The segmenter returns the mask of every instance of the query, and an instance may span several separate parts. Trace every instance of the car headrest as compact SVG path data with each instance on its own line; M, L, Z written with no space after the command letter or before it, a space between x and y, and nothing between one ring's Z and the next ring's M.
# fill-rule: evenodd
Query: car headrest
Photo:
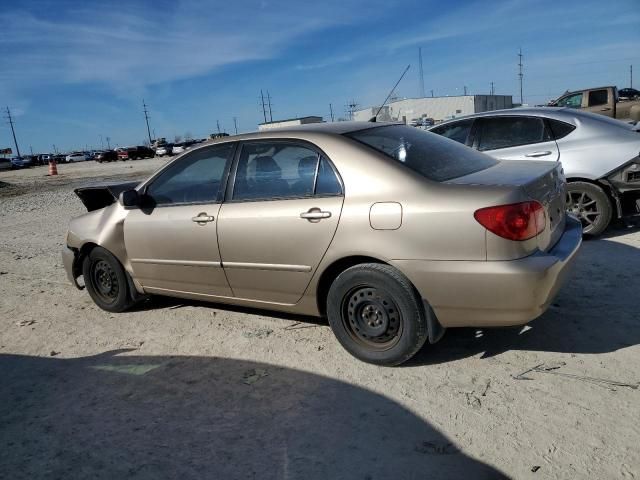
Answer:
M274 176L281 177L281 169L275 161L271 156L261 156L254 159L256 171L256 177L263 177L268 175L272 177Z
M300 177L309 177L314 175L318 158L317 156L308 156L300 159L298 163L298 173Z

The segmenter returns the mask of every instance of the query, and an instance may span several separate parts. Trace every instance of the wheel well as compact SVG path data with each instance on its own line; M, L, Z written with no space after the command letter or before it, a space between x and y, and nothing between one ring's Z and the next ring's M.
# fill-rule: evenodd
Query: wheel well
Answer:
M74 278L78 278L82 273L82 264L84 259L92 250L98 246L97 244L90 242L83 244L81 248L79 249L74 261L73 266L73 270Z
M387 264L385 262L373 257L365 256L351 256L342 258L334 262L325 269L318 282L316 298L318 309L322 316L326 315L326 302L329 290L334 280L344 271L356 265L366 263L370 263Z

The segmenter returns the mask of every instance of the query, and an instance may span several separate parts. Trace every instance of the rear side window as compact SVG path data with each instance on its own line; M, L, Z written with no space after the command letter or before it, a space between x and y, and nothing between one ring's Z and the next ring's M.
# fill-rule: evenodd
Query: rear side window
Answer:
M243 145L236 172L233 194L233 200L260 200L298 198L309 197L315 195L341 195L341 187L335 173L327 159L310 147L298 143L278 141L279 142L251 142Z
M431 131L450 139L463 144L466 144L473 124L473 119L469 119L458 122L451 123L432 129Z
M608 92L605 88L601 90L596 90L589 92L588 106L593 106L606 105L608 102Z
M494 117L492 118L483 118L478 120L478 131L480 137L478 147L479 151L493 150L523 145L533 144L553 140L546 128L542 118L532 117Z
M470 174L493 166L498 162L488 156L479 153L458 143L429 132L403 125L395 125L372 128L349 133L345 135L374 149L403 164L412 170L431 180L440 182Z
M560 121L552 119L547 119L547 121L554 137L557 140L562 138L566 136L577 128L573 125Z

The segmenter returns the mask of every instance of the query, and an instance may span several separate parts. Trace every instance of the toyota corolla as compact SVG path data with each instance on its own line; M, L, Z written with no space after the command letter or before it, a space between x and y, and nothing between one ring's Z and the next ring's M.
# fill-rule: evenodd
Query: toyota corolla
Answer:
M99 308L121 313L149 295L162 295L327 317L334 334L348 352L366 362L394 366L411 358L427 342L439 341L446 328L514 326L527 323L543 313L562 284L581 244L581 223L565 213L566 184L560 163L532 161L499 161L441 136L403 125L341 122L267 131L220 139L182 154L142 183L85 187L75 191L90 211L71 221L63 254L64 264L71 282L87 291Z

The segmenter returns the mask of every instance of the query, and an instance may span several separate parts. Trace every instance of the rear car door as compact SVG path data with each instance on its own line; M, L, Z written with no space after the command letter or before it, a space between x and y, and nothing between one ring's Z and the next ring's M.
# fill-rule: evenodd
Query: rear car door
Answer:
M609 89L599 89L586 92L587 98L586 97L587 103L584 110L595 113L611 117L614 117L614 99L610 98Z
M314 146L305 142L289 140L245 141L238 155L233 176L233 187L219 213L218 235L223 266L235 297L275 303L294 304L300 299L331 242L337 227L343 203L343 189L337 173L329 160Z
M559 150L551 132L543 118L539 117L513 116L495 116L493 117L482 117L475 120L474 147L481 151L501 160L536 160L559 161Z
M148 291L159 293L166 291L193 293L220 296L231 296L231 291L222 268L218 245L216 226L230 166L236 146L233 142L200 148L187 154L152 178L142 190L142 206L129 211L124 222L125 245L135 276Z

